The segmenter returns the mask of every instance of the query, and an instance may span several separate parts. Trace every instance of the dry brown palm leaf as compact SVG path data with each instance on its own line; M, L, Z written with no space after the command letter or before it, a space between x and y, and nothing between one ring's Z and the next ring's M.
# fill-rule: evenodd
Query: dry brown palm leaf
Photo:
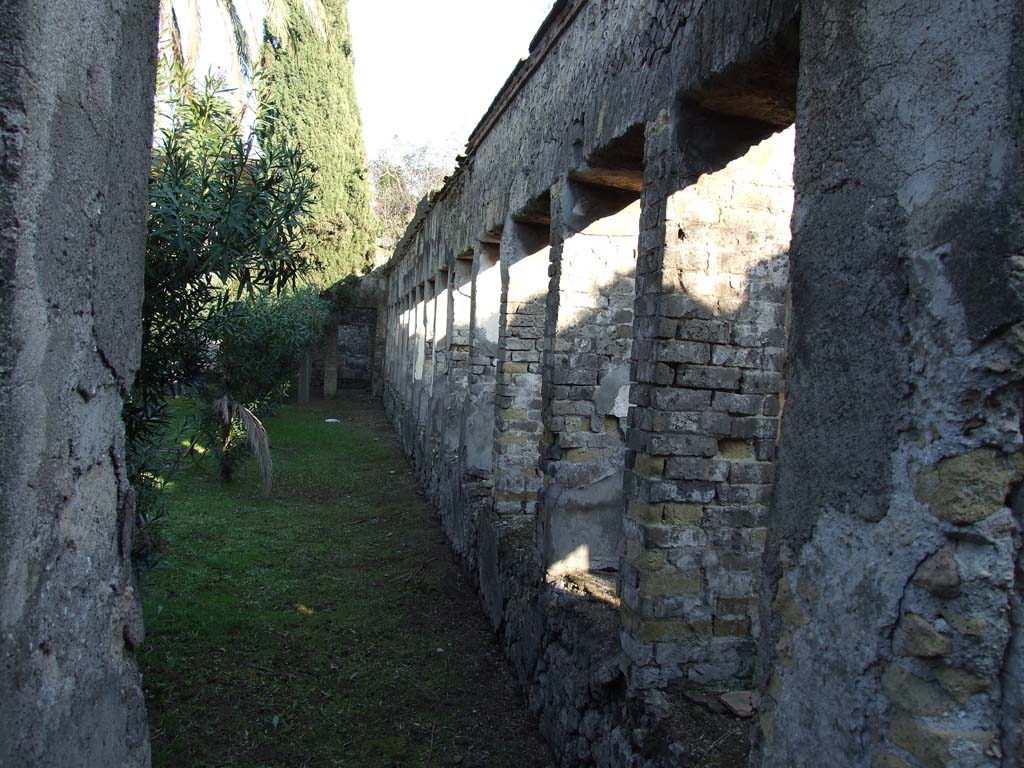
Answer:
M233 419L238 418L246 435L247 443L256 459L259 472L261 477L264 497L269 496L272 485L272 458L270 453L269 438L262 422L247 408L227 395L223 395L212 403L213 411L226 428L229 441Z

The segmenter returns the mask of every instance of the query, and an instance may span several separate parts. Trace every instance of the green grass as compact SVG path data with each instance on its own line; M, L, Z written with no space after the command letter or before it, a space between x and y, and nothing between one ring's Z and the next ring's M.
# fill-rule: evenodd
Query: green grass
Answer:
M140 655L150 716L154 765L193 768L280 766L545 766L549 762L467 582L449 554L438 526L378 409L359 395L349 395L318 408L285 407L266 422L274 460L274 490L264 500L253 461L247 461L232 484L221 484L212 461L189 462L167 491L161 560L143 584L147 638ZM326 417L341 418L341 424L326 424Z

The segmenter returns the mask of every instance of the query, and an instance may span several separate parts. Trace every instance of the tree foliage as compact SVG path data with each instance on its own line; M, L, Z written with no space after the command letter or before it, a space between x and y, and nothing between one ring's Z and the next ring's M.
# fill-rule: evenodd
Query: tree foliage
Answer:
M218 25L215 19L201 17L199 4L194 0L160 0L160 48L163 55L169 57L185 69L194 69L200 58L201 49L210 45L210 41L220 33L226 33L234 54L218 62L219 68L225 75L233 90L237 90L236 98L243 95L252 78L258 42L251 27L247 28L235 0L216 0L215 7L223 16L222 21L226 23L226 29Z
M311 212L309 223L310 246L320 264L313 278L322 289L348 274L364 272L372 262L376 226L370 204L370 191L360 117L354 89L352 48L345 0L276 0L265 22L264 73L259 85L264 92L272 94L276 112L275 128L297 142L317 169L321 195Z
M234 297L256 290L280 292L315 266L304 246L303 220L315 198L313 169L299 148L269 133L257 151L254 135L243 135L231 106L222 96L222 82L208 78L202 88L193 87L188 71L172 63L165 92L169 111L157 142L149 184L150 206L146 247L142 360L125 416L130 441L144 440L159 422L171 385L192 382L210 365L210 351L216 339L216 318Z
M452 169L453 152L446 156L444 151L427 145L409 146L399 144L397 138L391 147L380 152L371 164L370 170L374 197L374 210L380 224L380 246L389 251L393 250L413 218L418 204L423 197L440 187L445 177Z
M307 287L279 295L257 294L230 303L217 314L212 323L218 341L210 370L200 394L204 432L212 439L208 441L219 461L222 478L230 480L236 465L248 447L257 457L265 493L269 493L271 482L269 445L259 417L267 414L284 399L304 354L318 341L323 332L329 312L328 304L320 298L315 288Z

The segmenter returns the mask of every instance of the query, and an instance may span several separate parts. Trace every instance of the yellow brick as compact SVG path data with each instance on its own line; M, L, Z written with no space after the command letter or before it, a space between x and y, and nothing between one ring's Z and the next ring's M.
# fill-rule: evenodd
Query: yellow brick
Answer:
M628 516L636 521L644 523L652 523L656 524L662 522L663 509L663 505L659 504L650 504L630 501L628 511Z
M915 480L914 487L916 498L929 505L933 514L945 521L960 525L975 523L986 518L1003 506L1010 487L1020 480L1024 465L1024 454L1005 455L993 449L979 449L962 455L945 459L921 471Z
M666 565L666 553L662 550L649 550L642 553L637 562L638 567L642 570L651 571L655 571L662 570Z
M696 594L701 591L703 584L701 573L697 570L681 573L668 573L662 572L645 574L641 577L640 586L640 592L641 596L654 597L684 594Z
M728 439L719 440L719 455L721 458L737 460L754 459L754 448L753 441L748 440Z
M750 633L750 621L745 619L743 620L724 620L715 618L714 623L714 635L720 637L747 637Z
M642 642L653 642L669 640L680 640L693 638L694 634L687 623L680 620L669 620L665 621L641 621L637 628L637 637Z
M653 642L691 639L695 637L712 636L712 623L708 621L689 623L679 620L653 620L651 621L641 621L637 628L637 637L642 642Z
M665 464L666 459L659 457L652 457L645 454L638 454L635 459L633 470L638 474L648 477L662 477L664 472Z
M664 504L664 519L667 523L679 525L696 525L700 524L703 518L703 506L694 504L673 504Z

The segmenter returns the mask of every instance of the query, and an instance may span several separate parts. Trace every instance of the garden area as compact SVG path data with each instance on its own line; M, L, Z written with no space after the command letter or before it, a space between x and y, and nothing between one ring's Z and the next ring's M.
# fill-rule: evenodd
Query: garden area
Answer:
M163 492L164 516L160 522L160 556L143 583L147 637L139 656L149 712L154 766L171 768L282 768L286 766L473 766L535 768L549 765L547 753L468 580L455 561L380 408L361 393L351 393L306 407L286 404L265 421L274 456L274 488L264 498L255 461L243 462L230 483L221 481L215 458L198 443ZM178 417L191 413L191 405L178 399L172 409Z

